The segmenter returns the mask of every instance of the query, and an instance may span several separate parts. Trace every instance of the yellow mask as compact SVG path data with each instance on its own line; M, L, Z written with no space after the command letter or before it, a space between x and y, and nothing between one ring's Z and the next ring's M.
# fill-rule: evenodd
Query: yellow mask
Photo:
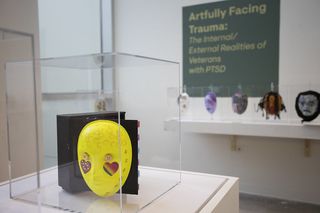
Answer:
M113 121L107 120L97 120L87 124L81 131L79 136L77 152L78 154L78 161L81 173L87 185L93 192L99 196L111 196L120 190L120 172L122 177L122 187L126 181L130 171L132 159L132 150L130 137L124 127Z

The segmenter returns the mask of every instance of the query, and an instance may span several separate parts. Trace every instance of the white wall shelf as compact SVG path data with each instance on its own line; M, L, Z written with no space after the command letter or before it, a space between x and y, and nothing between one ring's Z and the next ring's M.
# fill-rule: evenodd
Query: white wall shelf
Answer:
M284 138L307 139L316 140L320 140L320 124L315 124L307 123L303 124L295 123L273 122L272 121L260 122L241 121L237 122L206 120L186 120L182 119L181 122L181 131L184 132L200 133L209 134L229 135L246 136L267 137ZM172 119L165 121L164 128L169 131L179 127L177 119Z

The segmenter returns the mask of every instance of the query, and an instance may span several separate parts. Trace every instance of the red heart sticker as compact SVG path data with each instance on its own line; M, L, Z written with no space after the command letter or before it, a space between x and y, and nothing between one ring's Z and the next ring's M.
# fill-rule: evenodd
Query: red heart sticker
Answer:
M118 163L116 162L114 162L110 163L106 162L103 167L105 172L111 176L113 176L117 171L119 167Z

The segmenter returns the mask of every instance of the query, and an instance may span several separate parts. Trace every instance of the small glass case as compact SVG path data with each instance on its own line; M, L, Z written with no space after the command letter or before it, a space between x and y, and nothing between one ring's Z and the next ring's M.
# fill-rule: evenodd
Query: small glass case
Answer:
M180 108L177 101L180 91L179 63L175 62L121 53L105 53L99 54L6 63L6 86L9 152L10 196L14 199L20 200L73 212L137 212L163 195L180 183L181 172L181 137L179 128L167 131L165 127L165 121L171 118L180 118Z

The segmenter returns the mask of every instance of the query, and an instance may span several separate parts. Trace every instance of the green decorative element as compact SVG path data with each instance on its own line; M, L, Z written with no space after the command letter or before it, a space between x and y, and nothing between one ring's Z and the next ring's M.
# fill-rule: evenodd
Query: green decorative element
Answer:
M183 85L186 85L188 94L193 97L204 96L209 87L213 86L218 96L232 96L237 87L241 83L243 92L253 97L263 96L265 92L270 90L270 82L274 82L278 86L279 78L279 30L280 8L280 0L232 0L189 6L183 8Z

